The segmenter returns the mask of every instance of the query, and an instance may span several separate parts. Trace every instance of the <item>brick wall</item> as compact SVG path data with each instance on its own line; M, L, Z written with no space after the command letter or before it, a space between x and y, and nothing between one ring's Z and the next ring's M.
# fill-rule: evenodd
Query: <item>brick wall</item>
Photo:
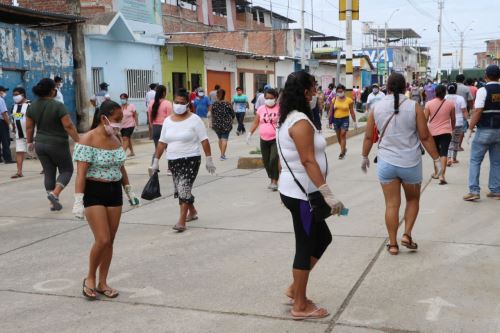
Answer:
M0 4L11 5L12 5L12 0L0 0Z
M57 13L72 14L70 3L74 2L71 0L18 0L18 4L22 7L43 11L47 11Z
M34 9L43 11L47 11L56 13L73 14L90 17L98 13L113 11L113 0L18 0L19 5L22 7ZM1 2L6 0L0 0Z

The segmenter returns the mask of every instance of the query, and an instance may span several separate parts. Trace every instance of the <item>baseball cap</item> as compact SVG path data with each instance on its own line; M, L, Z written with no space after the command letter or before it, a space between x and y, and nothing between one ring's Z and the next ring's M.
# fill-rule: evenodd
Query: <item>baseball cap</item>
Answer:
M498 65L492 64L487 67L485 71L486 76L494 78L496 78L500 77L500 69Z
M271 85L267 84L264 86L264 90L268 90L272 88Z
M0 91L1 91L5 92L9 90L10 89L0 85Z
M371 85L373 86L371 87L377 87L378 89L379 85L376 83L375 83Z
M101 82L103 83L99 84L99 87L102 88L106 88L110 85L105 82Z

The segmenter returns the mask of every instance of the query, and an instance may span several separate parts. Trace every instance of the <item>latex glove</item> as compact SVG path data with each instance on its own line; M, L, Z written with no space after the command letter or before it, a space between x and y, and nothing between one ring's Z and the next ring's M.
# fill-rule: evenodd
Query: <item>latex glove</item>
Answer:
M344 207L343 203L337 199L336 199L328 185L326 183L319 187L319 190L323 196L326 202L331 208L331 213L334 215L339 215L340 217L341 212Z
M84 219L84 209L83 200L84 194L82 193L75 193L74 196L74 203L73 207L72 212L77 219Z
M441 161L440 158L436 158L438 159L433 160L435 171L436 169L436 174L439 178L440 175L441 177L442 171Z
M362 171L365 173L367 173L367 170L370 166L370 162L368 156L364 156L361 158L363 158L361 166Z
M140 199L139 199L133 190L132 186L130 185L125 185L124 188L126 194L129 200L129 203L133 206L139 206L141 203Z
M473 133L472 130L469 130L469 133L467 137L467 144L470 145Z
M159 171L159 159L155 157L150 167L148 171L150 178L154 173Z
M250 144L251 136L252 138L252 133L250 132L247 134L246 143L248 145Z
M33 153L35 149L34 143L29 143L27 144L28 148L28 151L29 153Z
M356 120L354 123L354 129L357 129L358 128L358 124Z
M214 166L213 160L211 156L207 156L206 159L206 169L209 173L213 175L215 173L216 169L215 164Z

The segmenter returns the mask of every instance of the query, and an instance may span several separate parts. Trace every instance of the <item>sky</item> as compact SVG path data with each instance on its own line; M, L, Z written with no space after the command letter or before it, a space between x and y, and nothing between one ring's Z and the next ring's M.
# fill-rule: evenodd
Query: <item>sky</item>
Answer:
M442 52L459 54L460 48L460 39L458 30L467 30L464 35L464 68L471 68L475 66L475 52L481 52L486 50L486 39L500 39L500 0L445 0L443 16ZM353 23L353 49L361 49L361 36L362 22L372 22L382 27L396 9L400 9L392 17L388 24L389 28L411 28L423 37L419 44L431 47L431 67L435 73L437 69L438 44L439 36L437 29L439 13L437 0L360 0L360 20ZM314 30L329 35L345 37L345 22L338 22L338 0L305 0L305 22L306 28L312 28L311 23L313 17ZM250 0L255 5L270 8L271 4L273 11L293 19L299 23L292 25L292 29L299 26L301 0ZM442 69L458 68L457 56L453 57L442 57ZM455 22L459 27L458 29L451 22Z

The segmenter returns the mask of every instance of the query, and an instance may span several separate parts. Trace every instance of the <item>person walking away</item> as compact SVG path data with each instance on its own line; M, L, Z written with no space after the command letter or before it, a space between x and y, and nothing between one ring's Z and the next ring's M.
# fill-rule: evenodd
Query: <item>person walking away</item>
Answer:
M146 93L145 99L146 107L148 107L151 101L154 100L156 93L156 87L159 85L156 83L151 83L149 86L150 90Z
M120 96L120 101L123 117L120 125L121 127L121 134L124 152L127 153L127 149L130 149L130 153L127 157L131 157L135 156L132 141L132 135L136 126L138 126L138 114L136 108L134 104L129 103L129 95L123 92Z
M0 160L3 156L3 160L5 164L10 164L15 163L12 158L11 154L10 145L10 119L8 110L4 99L7 93L6 93L9 89L3 86L0 86L0 142L2 146L2 155L0 158Z
M30 153L34 149L43 168L44 174L44 184L48 199L50 203L52 211L58 211L63 208L59 201L60 194L70 181L73 173L73 164L69 147L68 134L72 138L75 143L79 143L79 136L75 127L64 104L53 99L56 94L56 86L54 80L47 78L43 78L32 89L38 99L31 104L31 108L26 112L26 140ZM34 139L34 132L36 126L36 136ZM33 138L36 143L36 145L33 144Z
M244 120L246 111L249 107L248 98L247 96L243 94L243 91L241 87L236 87L236 94L233 98L232 102L233 108L235 112L238 125L236 133L238 136L243 134L246 132L244 124Z
M343 204L333 194L326 180L328 165L325 151L326 147L326 140L321 134L317 132L312 122L312 115L309 104L315 94L315 78L304 70L288 75L280 100L280 115L277 136L278 149L282 168L279 180L279 191L282 202L292 215L295 237L295 254L292 271L293 281L286 291L286 295L292 300L291 317L296 320L307 319L318 319L330 315L327 309L317 306L306 294L310 274L332 241L332 235L325 221L312 213L307 195L313 192L320 191L326 202L330 206L332 214L339 214L343 208ZM304 193L298 185L302 186Z
M159 161L164 151L166 151L169 168L172 173L174 185L174 197L179 199L180 215L178 221L172 228L180 233L186 230L186 222L192 221L198 219L197 211L194 205L195 198L192 194L192 188L198 173L201 162L201 152L199 147L201 142L206 158L206 169L210 174L214 174L216 169L211 156L211 149L208 138L207 131L200 117L195 114L189 112L189 97L186 89L181 89L175 93L173 108L173 114L167 118L164 122L159 142L151 168L156 173L159 169Z
M227 146L230 133L233 127L233 120L235 117L235 113L232 106L229 102L225 101L225 97L226 93L224 89L219 89L217 93L217 101L212 104L212 122L211 127L216 133L218 137L218 143L221 155L219 160L224 161L227 159L226 154Z
M276 143L276 130L280 116L278 100L278 91L274 89L268 89L265 94L265 104L258 109L252 126L249 131L247 138L247 144L249 144L251 137L259 127L260 141L260 147L262 154L262 158L270 183L267 188L273 191L278 191L279 167L279 160Z
M163 123L166 118L171 114L172 110L172 105L170 101L166 100L166 87L162 85L158 85L156 88L155 97L150 103L148 107L148 118L150 138L154 140L155 152L161 132Z
M459 74L456 78L456 83L457 87L456 94L463 97L466 103L468 115L474 106L474 99L475 99L468 86L464 85L465 80L465 76L463 74ZM464 134L468 128L468 120L466 117L464 120L463 129L462 133L460 137L458 151L465 151L462 147L462 143L464 138Z
M26 122L26 115L30 107L30 102L26 98L26 92L24 88L20 87L13 88L13 97L14 105L12 110L13 124L13 130L15 134L16 138L16 153L17 173L10 177L13 179L23 177L23 164L25 156L28 150L27 151L26 135L27 137Z
M336 97L332 103L330 111L329 118L333 119L332 123L333 123L336 134L341 150L339 157L340 160L344 159L347 152L346 144L347 138L347 132L349 129L349 113L354 121L354 127L357 128L357 124L356 117L354 110L354 103L352 99L345 96L345 88L342 84L336 87Z
M381 91L380 90L379 85L375 82L372 86L372 91L368 96L366 102L366 111L369 112L372 107L379 101L383 99L385 97L385 93Z
M376 104L368 117L362 153L363 157L361 167L365 174L370 164L368 157L373 144L374 124L376 124L381 133L378 143L378 176L384 194L386 209L385 216L389 239L387 249L391 255L396 255L400 252L397 237L399 225L399 212L401 201L400 193L403 186L406 199L406 207L404 216L405 224L405 230L401 240L401 244L411 250L418 250L418 245L412 240L412 231L418 214L422 179L422 156L420 148L420 142L433 159L437 175L441 175L441 162L433 138L429 132L422 107L404 96L405 86L404 76L398 73L394 73L389 76L387 84L389 95Z
M213 90L209 93L209 97L212 104L218 101L217 93L220 88L220 85L216 84Z
M56 88L57 92L55 97L55 101L56 100L64 104L64 99L63 95L61 91L63 85L62 78L58 76L56 76L54 77L54 81L56 84Z
M415 83L411 86L410 95L411 95L411 99L419 104L421 104L420 94L420 90L419 86Z
M448 151L456 121L455 112L455 104L451 101L445 99L447 87L443 85L438 85L435 91L436 98L426 104L424 111L429 130L434 139L435 144L439 153L441 162L441 169L442 171L440 176L437 175L437 170L434 170L433 178L440 180L439 185L447 185L445 177L447 163Z
M108 91L109 84L105 83L107 82L103 82L99 84L99 86L100 90L91 97L90 100L91 104L93 105L95 109L93 118L92 125L93 126L98 123L98 119L97 118L100 105L105 101L110 99L110 97Z
M195 112L201 119L203 122L206 128L209 128L209 116L211 112L212 104L212 103L209 97L205 96L205 92L203 88L198 88L196 97L193 101Z
M435 87L432 81L430 80L429 79L427 83L424 87L425 103L426 103L434 99L435 97Z
M471 118L468 137L470 141L474 128L477 126L475 137L472 141L471 150L468 181L469 185L469 193L462 198L466 201L475 201L480 199L480 171L482 162L486 153L489 152L489 158L490 162L488 186L490 191L486 196L489 198L500 200L500 81L500 68L496 65L490 65L485 69L486 85L478 90L475 105L475 109Z
M85 215L94 237L94 242L90 251L88 272L86 277L83 281L82 293L88 300L95 300L98 292L107 298L116 298L120 293L108 285L107 280L110 266L112 261L114 240L119 226L123 203L122 194L122 185L132 205L137 207L140 203L130 184L124 164L126 157L122 144L118 136L123 115L121 106L114 101L107 101L101 104L98 117L100 123L81 138L79 143L75 145L73 158L77 163L77 171L75 187L75 200L72 213L81 220ZM99 269L99 281L95 278Z
M458 163L457 156L460 146L460 138L462 137L464 130L464 123L468 116L466 103L463 97L456 94L457 84L450 84L448 87L448 94L445 99L452 101L455 105L455 114L456 122L455 127L453 131L451 142L448 153L448 161L447 165L450 166L455 163Z

